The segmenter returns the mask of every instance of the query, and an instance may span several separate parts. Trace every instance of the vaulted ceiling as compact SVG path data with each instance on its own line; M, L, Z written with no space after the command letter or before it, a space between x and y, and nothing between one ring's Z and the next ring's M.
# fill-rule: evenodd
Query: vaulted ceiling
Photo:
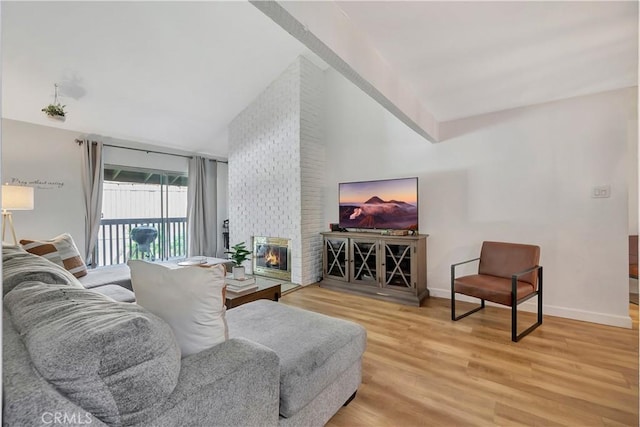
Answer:
M637 85L638 59L638 2L403 2L383 1L262 3L282 8L278 16L246 2L2 2L2 117L220 156L227 155L227 125L301 53L321 66L333 65L414 129L432 141L438 140L439 122L582 95ZM52 122L39 110L53 100L53 83L58 83L69 114L66 123ZM288 28L285 21L299 25L300 35Z

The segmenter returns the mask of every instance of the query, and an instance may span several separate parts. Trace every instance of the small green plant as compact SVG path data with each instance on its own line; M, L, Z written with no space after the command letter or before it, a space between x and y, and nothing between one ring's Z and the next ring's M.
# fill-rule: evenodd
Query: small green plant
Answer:
M245 246L245 242L241 242L231 247L231 250L225 252L226 254L230 254L230 258L233 262L235 266L241 266L243 262L249 259L249 255L253 252L247 250Z
M42 111L46 113L49 117L54 117L58 116L61 117L65 117L66 114L64 110L65 105L55 104L49 104L49 105L41 110Z

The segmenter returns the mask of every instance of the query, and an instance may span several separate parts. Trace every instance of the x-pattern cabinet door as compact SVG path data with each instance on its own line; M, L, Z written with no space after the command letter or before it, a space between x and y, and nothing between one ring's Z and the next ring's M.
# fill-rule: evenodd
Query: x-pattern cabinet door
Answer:
M325 278L327 277L346 282L349 280L349 263L348 250L349 252L348 238L331 237L324 239L324 250L323 265Z
M350 239L350 253L351 257L350 264L350 281L354 283L379 287L379 270L378 257L379 241L376 239Z
M413 255L416 251L415 244L411 242L407 242L390 240L387 240L382 243L382 269L383 275L382 286L386 288L414 292L416 286L417 266Z

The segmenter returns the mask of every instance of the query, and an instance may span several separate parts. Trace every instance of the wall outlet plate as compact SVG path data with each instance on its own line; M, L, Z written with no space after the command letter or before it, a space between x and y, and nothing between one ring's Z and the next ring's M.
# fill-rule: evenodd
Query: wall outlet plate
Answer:
M609 198L611 193L611 189L610 185L602 185L600 186L594 186L592 189L591 197L594 198Z

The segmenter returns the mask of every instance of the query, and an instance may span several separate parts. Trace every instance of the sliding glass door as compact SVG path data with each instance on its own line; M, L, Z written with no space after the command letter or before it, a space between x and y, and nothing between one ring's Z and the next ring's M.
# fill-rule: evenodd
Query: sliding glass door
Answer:
M187 205L187 177L185 173L134 168L106 164L104 174L103 205L101 226L96 250L98 265L105 265L125 263L128 259L165 260L186 257L188 241L186 221Z

